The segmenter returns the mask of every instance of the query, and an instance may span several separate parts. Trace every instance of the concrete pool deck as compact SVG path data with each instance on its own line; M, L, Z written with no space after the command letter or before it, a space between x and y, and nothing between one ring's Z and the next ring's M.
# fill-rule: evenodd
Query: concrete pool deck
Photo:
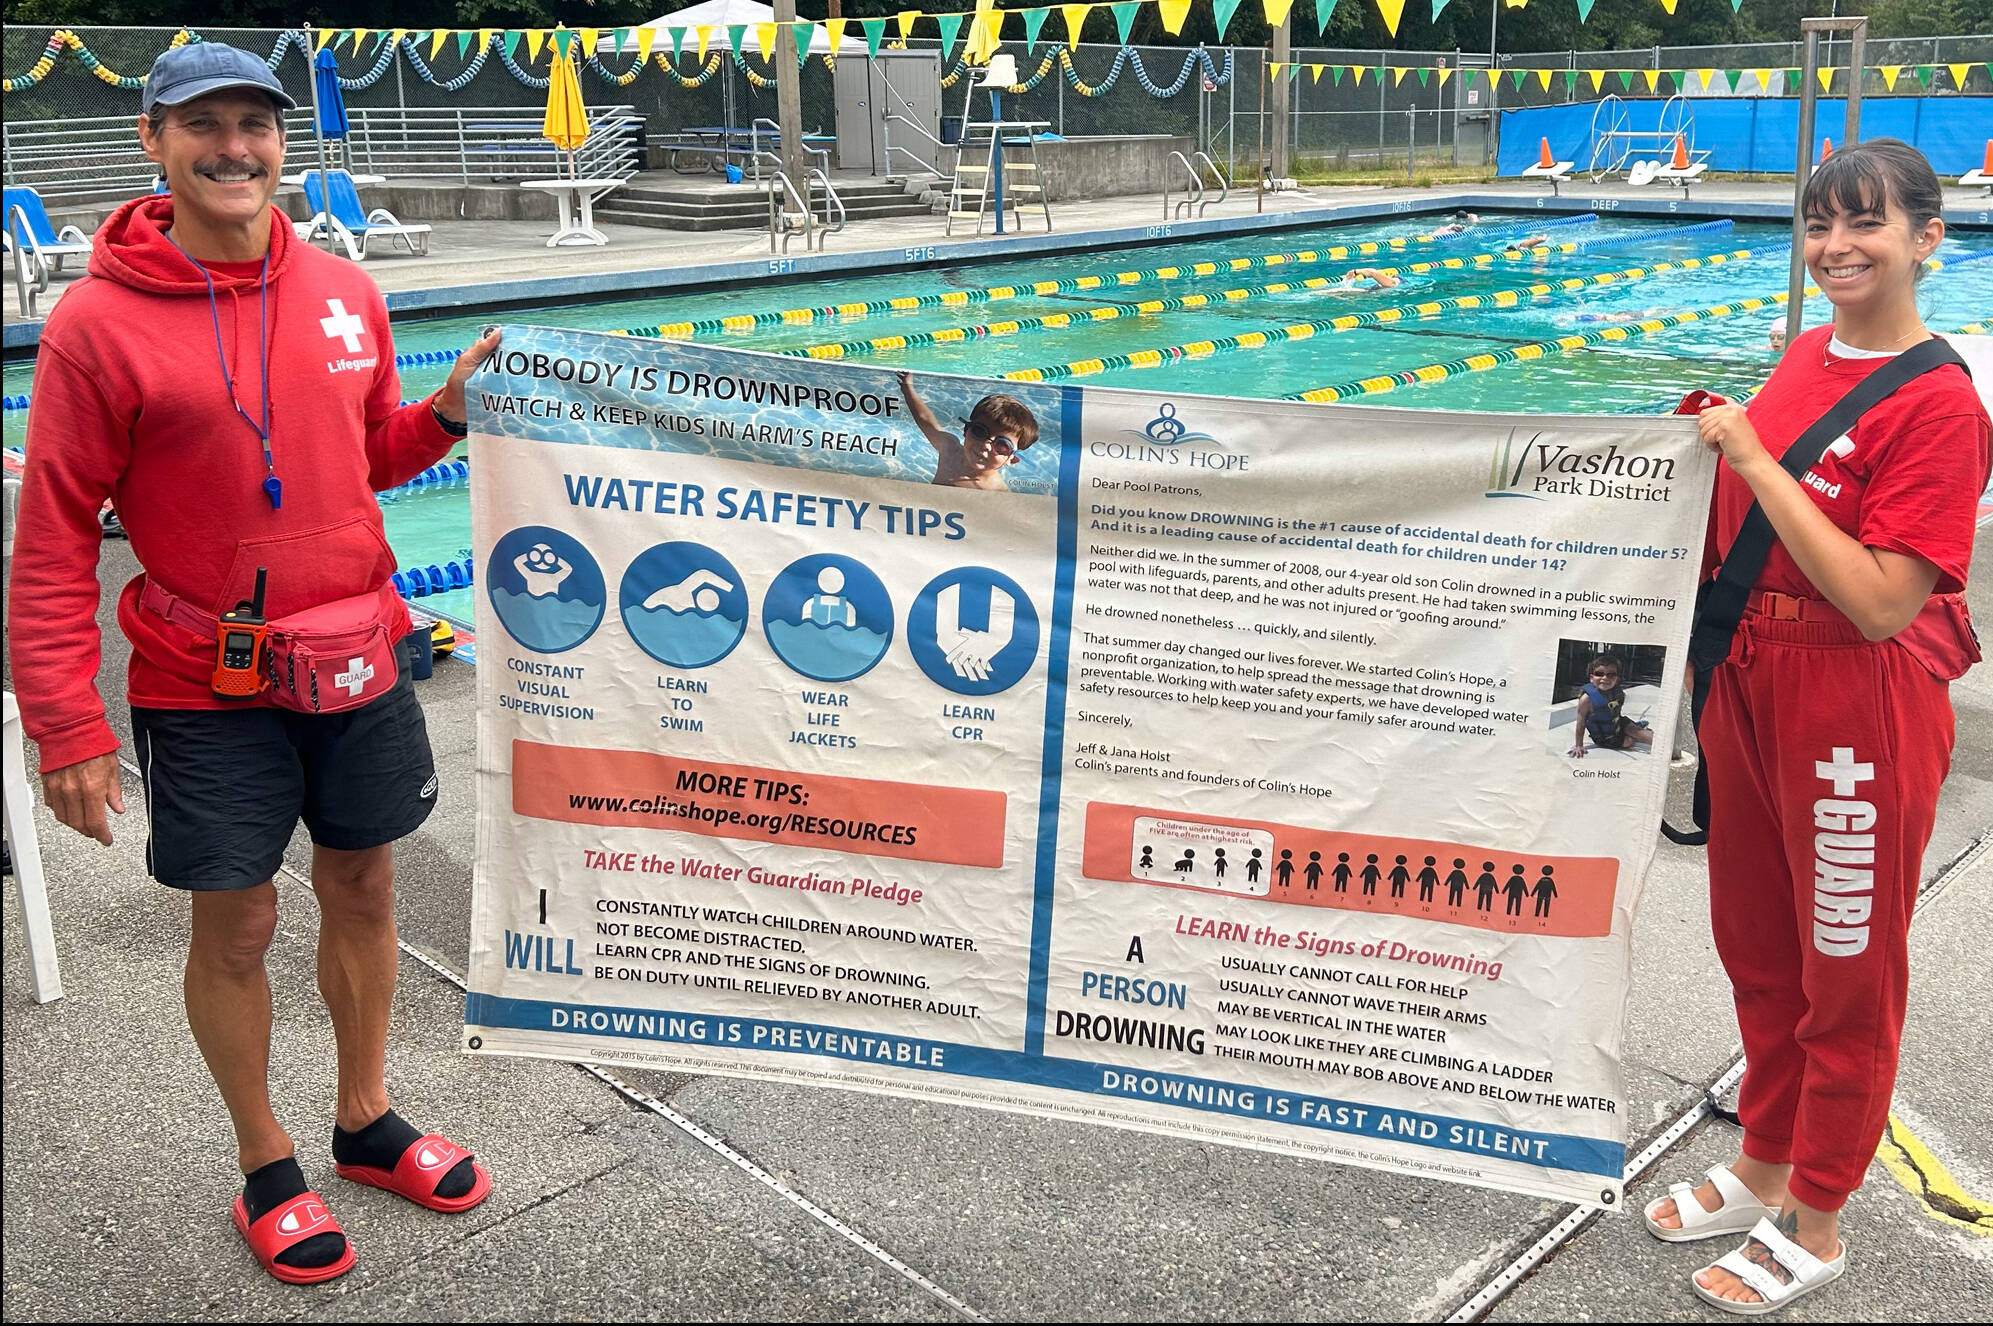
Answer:
M67 831L37 808L67 997L34 1005L18 909L6 907L4 979L4 1314L7 1320L1035 1319L1446 1320L1571 1211L1544 1201L1211 1145L924 1102L706 1077L614 1070L616 1082L553 1061L468 1059L456 1053L473 862L474 671L447 660L419 687L444 787L436 814L398 849L400 930L408 951L397 993L389 1076L402 1110L477 1150L497 1179L493 1198L465 1217L442 1217L331 1177L326 1130L333 1093L331 1040L314 988L309 845L297 839L279 881L281 921L269 963L277 1003L272 1083L307 1170L357 1244L358 1269L324 1288L286 1288L259 1271L224 1214L237 1189L226 1121L185 1026L179 990L188 907L143 875L147 807L134 770L124 773L129 810L108 850ZM1932 886L1911 937L1913 991L1895 1112L1969 1194L1992 1197L1993 1012L1979 976L1993 919L1993 668L1982 667L1953 688L1960 740L1925 869ZM1709 936L1701 853L1662 844L1636 918L1626 1057L1632 1152L1684 1114L1735 1060L1738 1034ZM1941 1220L1925 1197L1878 1161L1846 1216L1851 1272L1788 1315L1795 1320L1938 1321L1984 1318L1993 1297L1993 1236ZM1721 1320L1689 1293L1683 1279L1726 1245L1663 1246L1617 1213L1592 1219L1492 1308L1493 1320ZM1628 1190L1631 1207L1732 1153L1736 1129L1704 1119ZM125 543L103 553L104 689L119 733L129 742L114 591L136 569ZM1993 621L1993 554L1981 549L1972 599Z
M1429 216L1461 207L1535 209L1550 214L1595 210L1686 219L1782 220L1789 216L1789 184L1715 182L1700 186L1685 200L1676 191L1573 180L1556 197L1542 184L1507 181L1439 187L1316 186L1265 195L1263 212L1250 188L1238 189L1199 218L1165 218L1160 197L1120 197L1054 205L1052 234L1028 217L1021 233L1002 237L946 232L944 216L855 220L820 253L804 253L799 236L788 253L771 253L766 230L687 232L603 223L608 246L547 249L551 221L436 221L428 257L407 256L385 246L364 264L398 318L475 313L509 305L636 297L682 289L754 283L769 291L790 280L956 262L1024 259L1038 253L1162 242L1180 243L1205 236L1412 214ZM1947 220L1956 225L1993 226L1993 201L1981 190L1947 190ZM10 301L4 343L9 352L24 353L39 335L39 320L19 320ZM38 309L42 317L72 283L80 264L53 280Z

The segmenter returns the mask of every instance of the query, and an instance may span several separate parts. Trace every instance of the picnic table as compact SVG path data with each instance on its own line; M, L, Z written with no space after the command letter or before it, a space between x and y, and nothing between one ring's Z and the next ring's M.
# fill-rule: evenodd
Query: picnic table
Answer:
M780 134L777 130L723 126L689 126L679 130L661 145L668 168L687 174L722 173L732 157L746 158L758 182L760 175L761 152L780 152ZM805 151L824 159L823 163L827 168L829 155L828 145L836 143L835 135L819 133L802 135ZM683 163L688 156L697 163L688 170Z

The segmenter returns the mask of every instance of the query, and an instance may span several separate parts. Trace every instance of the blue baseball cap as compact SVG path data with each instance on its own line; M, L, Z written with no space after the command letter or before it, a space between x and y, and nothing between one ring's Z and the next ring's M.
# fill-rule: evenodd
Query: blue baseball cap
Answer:
M148 114L158 105L178 105L226 88L244 87L257 89L273 97L284 109L295 109L297 104L262 58L223 43L201 41L166 50L156 58L143 86L141 109Z

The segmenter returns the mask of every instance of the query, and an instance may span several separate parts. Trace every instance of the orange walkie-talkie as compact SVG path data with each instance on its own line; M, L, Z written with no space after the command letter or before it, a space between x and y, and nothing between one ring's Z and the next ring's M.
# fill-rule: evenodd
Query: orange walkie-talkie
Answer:
M253 598L239 602L234 609L221 615L217 627L217 657L210 688L221 698L239 700L252 698L262 692L268 684L263 663L266 628L264 615L266 568L258 567Z

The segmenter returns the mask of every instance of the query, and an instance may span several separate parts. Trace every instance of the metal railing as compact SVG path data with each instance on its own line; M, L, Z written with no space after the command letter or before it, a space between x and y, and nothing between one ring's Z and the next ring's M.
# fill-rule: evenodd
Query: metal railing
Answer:
M816 246L819 251L824 250L829 235L843 231L847 222L847 213L841 198L823 169L814 166L809 168L806 187L813 182L821 186L824 196L824 220L819 230ZM832 219L833 208L836 220Z
M1204 186L1201 174L1181 151L1172 150L1168 159L1181 167L1188 179L1188 186L1184 197L1172 203L1171 179L1174 174L1166 165L1163 194L1163 216L1165 221L1181 218L1189 214L1192 208L1203 198Z
M500 181L568 175L568 156L543 137L541 116L516 107L408 108L348 108L349 135L335 144L348 170L385 177ZM5 184L35 188L47 200L74 203L128 197L148 190L159 171L143 154L130 116L109 116L57 121L7 122L3 128ZM627 178L642 168L642 119L630 105L594 108L589 139L574 153L574 169L584 178ZM293 170L315 166L317 144L309 111L286 114L287 152Z
M807 199L800 194L785 172L777 168L768 176L769 228L771 252L787 252L796 229L791 220L793 214L786 205L792 199L801 215L806 252L813 248L814 219Z
M1199 175L1201 186L1203 170L1207 167L1219 186L1218 198L1206 200L1199 199L1198 215L1202 216L1209 206L1226 201L1229 195L1230 181L1225 173L1207 152L1200 150L1193 153L1191 158L1193 166Z
M569 176L569 155L543 137L541 117L515 107L397 108L349 108L345 156L351 169L388 178L456 178L466 185L476 180L498 181ZM629 105L592 108L590 137L572 154L574 178L627 178L643 168L643 121Z

